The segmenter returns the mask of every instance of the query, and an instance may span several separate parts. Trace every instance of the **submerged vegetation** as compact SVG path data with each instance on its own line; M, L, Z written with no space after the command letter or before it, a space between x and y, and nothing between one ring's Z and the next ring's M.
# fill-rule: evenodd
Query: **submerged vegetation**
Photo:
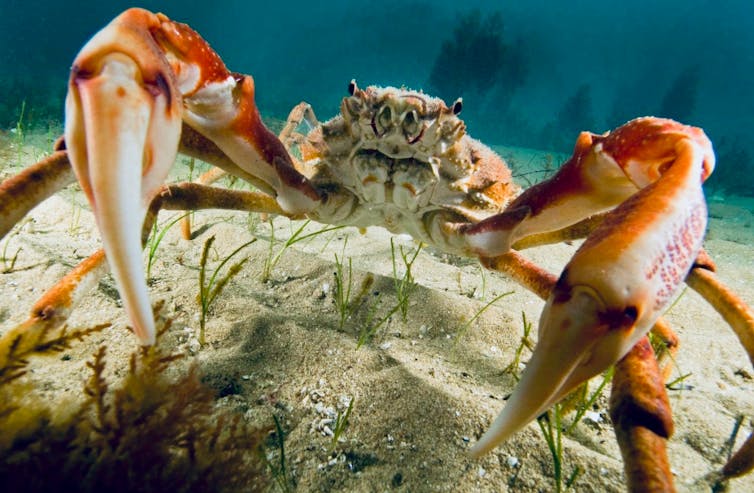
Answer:
M76 491L86 492L179 491L262 491L267 482L260 450L264 431L250 428L239 414L215 410L215 393L200 382L200 372L196 366L181 365L182 355L169 353L163 347L161 339L169 327L169 321L159 329L157 346L140 348L131 355L125 375L120 379L107 369L107 346L100 346L87 363L89 377L82 383L83 391L79 396L51 403L44 397L39 384L30 375L31 360L50 358L107 327L103 326L51 334L46 332L32 340L21 334L1 347L0 372L0 490L33 492Z
M62 118L66 85L65 71L61 74L63 78L56 80L53 76L41 78L30 75L22 75L17 72L11 76L0 76L0 91L4 95L0 100L0 128L13 129L20 127L26 131L35 130L45 130L51 125L58 123Z
M223 259L207 279L207 263L210 249L215 240L215 236L210 236L204 244L199 267L199 290L197 298L201 310L200 315L200 329L198 338L201 345L205 344L206 340L205 333L206 323L210 308L216 298L220 295L231 279L237 275L249 258L247 257L230 266L224 275L220 276L221 269L235 256L243 249L256 241L255 238L241 245Z
M353 285L353 278L352 259L348 256L347 269L345 268L344 261L335 254L334 255L336 270L334 274L335 285L334 288L334 300L339 316L339 330L343 330L346 321L351 315L354 309L354 306L351 299L351 293ZM344 248L347 243L347 237L344 243Z
M528 77L529 68L524 52L522 39L511 39L507 32L503 14L497 11L485 15L477 9L464 13L460 13L451 34L442 41L431 67L426 85L427 91L449 103L460 97L464 99L464 119L473 130L474 136L488 141L502 134L510 136L521 130L515 111L511 106L514 95L522 88Z
M321 234L343 228L345 226L324 226L315 232L304 233L305 228L312 222L309 220L303 221L298 228L294 231L289 236L275 252L275 248L278 242L275 236L275 226L271 218L268 221L270 229L269 244L268 254L264 261L264 265L261 277L262 281L266 283L270 280L274 268L280 260L289 247L299 242L312 238ZM291 222L292 227L295 223Z
M549 450L552 463L552 476L554 491L559 493L567 491L573 488L584 471L581 466L575 465L567 475L564 467L567 460L563 445L563 435L571 435L588 412L592 412L597 417L591 418L593 422L599 421L603 413L607 415L606 410L601 413L594 413L593 409L598 409L597 404L612 379L615 367L611 367L603 373L601 381L597 385L595 389L590 392L590 381L585 382L537 418L537 423ZM530 338L532 323L522 311L523 334L513 360L503 371L512 375L516 381L520 380L521 362L524 349L533 352L534 344ZM564 420L565 416L572 412L576 412L569 424ZM487 308L489 304L482 309Z
M503 16L499 11L484 15L478 10L474 10L460 16L451 36L442 42L440 53L434 62L429 76L428 85L437 95L451 101L455 98L484 94L498 87L509 94L522 85L526 77L526 66L521 54L506 37Z
M407 320L409 305L409 299L412 293L417 287L412 271L413 264L422 248L421 244L411 253L404 251L403 246L399 246L399 254L403 264L403 274L399 276L399 270L396 259L396 250L393 238L390 239L394 287L397 299L397 305L403 321Z

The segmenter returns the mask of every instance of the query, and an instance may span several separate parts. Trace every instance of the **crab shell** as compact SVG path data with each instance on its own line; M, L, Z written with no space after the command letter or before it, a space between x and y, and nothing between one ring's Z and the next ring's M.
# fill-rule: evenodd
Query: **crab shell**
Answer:
M384 88L371 86L361 91L352 81L349 87L350 96L343 99L340 114L312 130L300 147L302 172L327 196L324 205L309 214L320 222L346 224L361 227L376 225L385 227L394 233L407 233L430 244L459 253L463 250L457 238L444 232L440 225L444 223L475 223L503 210L520 192L505 162L489 148L466 134L464 122L458 117L462 107L460 98L450 108L440 99L418 92L390 87Z

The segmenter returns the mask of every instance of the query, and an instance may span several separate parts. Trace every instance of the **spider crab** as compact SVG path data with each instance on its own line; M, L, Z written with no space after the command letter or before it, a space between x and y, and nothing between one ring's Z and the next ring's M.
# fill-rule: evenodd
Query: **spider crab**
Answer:
M225 208L313 218L319 222L360 226L379 225L452 253L478 257L485 266L511 276L547 301L539 325L539 341L519 384L496 420L470 451L475 457L490 451L589 378L618 363L611 399L611 411L631 490L671 490L673 486L664 446L674 427L661 373L646 335L651 330L670 346L675 338L660 316L684 280L719 311L754 358L754 318L750 309L714 276L714 265L701 248L708 215L701 185L713 170L715 159L710 142L702 130L659 118L638 118L607 134L580 133L572 156L552 178L521 193L501 157L465 134L460 100L450 106L423 93L391 88L359 88L352 81L338 117L318 125L308 104L297 105L279 139L263 125L254 102L253 78L228 71L219 57L195 31L162 15L132 8L116 18L86 44L73 63L66 105L65 135L51 156L0 184L0 235L4 235L36 204L77 179L91 204L105 248L84 261L34 305L29 321L3 335L6 342L21 331L37 331L64 322L75 303L110 267L139 342L154 343L154 322L142 265L141 246L159 209ZM178 152L195 156L257 186L260 192L234 191L192 183L162 185ZM585 237L585 241L557 279L516 252L522 248ZM719 474L727 477L745 473L754 465L754 439L750 438ZM294 131L304 119L316 125L306 136ZM292 158L291 147L297 147L302 158Z

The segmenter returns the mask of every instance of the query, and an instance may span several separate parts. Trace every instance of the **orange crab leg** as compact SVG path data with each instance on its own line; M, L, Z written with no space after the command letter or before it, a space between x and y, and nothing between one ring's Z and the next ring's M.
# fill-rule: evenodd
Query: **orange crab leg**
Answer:
M254 100L255 86L251 76L229 72L220 58L200 36L187 25L172 21L162 14L153 14L160 22L160 28L151 33L164 51L170 63L183 98L185 111L183 118L188 125L213 142L239 167L267 184L276 194L279 205L289 214L299 214L312 210L320 200L319 194L303 175L298 172L284 146L277 137L264 126Z
M610 413L624 460L631 491L644 491L639 487L645 484L647 491L672 491L672 489L651 489L657 485L672 485L672 476L667 458L665 441L672 433L673 425L671 412L664 385L664 371L658 367L659 356L655 357L646 337L639 341L625 357L616 364L610 400ZM508 275L543 299L547 299L558 280L555 276L515 252L510 252L498 257L481 259L485 267ZM661 317L652 328L652 333L663 341L672 355L677 343L676 336Z
M699 184L713 171L714 159L710 142L701 129L683 125L671 120L648 117L633 120L609 134L597 135L585 131L579 135L572 156L552 178L527 189L500 214L470 226L462 227L460 231L466 235L470 251L485 256L504 255L512 246L527 245L531 237L555 232L592 216L611 210L660 177L675 160L675 143L679 138L694 141L707 153L703 160L704 175L697 180Z
M638 191L609 214L601 224L587 239L563 271L548 299L540 321L538 344L517 388L490 429L472 449L472 454L481 455L505 440L580 384L622 358L649 330L677 291L697 257L706 226L706 205L700 185L715 165L711 145L701 130L684 126L668 120L646 118L633 121L606 136L593 136L590 149L578 143L576 155L558 174L539 189L552 191L552 205L538 195L518 200L511 207L528 207L531 212L518 228L535 233L544 232L560 208L578 207L586 216L598 211L608 193L597 190L591 197L592 168L598 175L613 178L619 190L628 185L618 179L621 171ZM483 242L470 240L473 248L485 255L484 245L492 245L491 254L496 254L493 236L494 220L469 234L487 237ZM577 213L566 211L576 221L581 220ZM508 230L499 233L503 236L512 236ZM611 163L618 171L608 169Z
M711 270L695 268L687 278L687 283L713 306L731 327L749 356L750 361L754 364L754 311L717 278ZM740 449L729 460L722 470L723 478L736 477L745 474L754 469L754 435L750 435Z
M674 491L673 478L667 456L666 447L666 439L672 435L673 425L669 402L665 389L663 376L648 338L644 336L617 364L612 384L613 388L610 399L610 414L623 459L629 491L646 491L669 492Z
M0 339L0 364L6 362L9 355L12 351L22 353L29 349L28 344L37 344L57 337L61 334L55 331L63 325L78 302L95 287L99 280L108 272L104 251L100 249L82 262L64 277L52 288L45 293L33 306L29 317L25 322L4 333ZM20 342L23 346L19 348L14 346Z
M242 171L257 178L276 194L278 204L288 213L306 212L320 199L307 180L297 172L280 141L263 126L254 102L254 85L251 77L230 73L217 55L198 34L185 25L141 9L130 9L121 14L87 43L74 61L66 104L66 141L72 166L91 204L103 241L103 245L127 313L141 342L150 345L154 340L154 323L141 260L141 232L146 206L162 184L176 156L183 121L211 142Z
M22 340L24 344L36 344L59 335L57 331L66 321L74 308L79 302L99 281L109 271L104 251L100 249L77 266L39 299L32 308L28 319L0 337L0 363L7 357L16 340ZM274 199L267 194L251 191L231 190L192 183L181 183L163 186L153 199L148 208L140 241L145 244L160 210L185 210L220 209L277 214L284 214Z

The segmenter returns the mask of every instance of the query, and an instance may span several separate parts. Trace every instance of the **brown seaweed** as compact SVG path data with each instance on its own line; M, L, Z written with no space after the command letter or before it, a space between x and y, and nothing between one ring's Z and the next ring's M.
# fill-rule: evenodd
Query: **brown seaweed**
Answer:
M87 364L90 374L76 403L46 402L34 394L34 386L25 375L30 358L36 358L69 348L74 341L105 328L99 326L81 331L63 332L52 341L41 342L22 352L11 351L5 361L0 362L0 491L110 491L114 492L161 491L183 492L198 491L260 491L266 486L265 465L260 449L265 431L248 426L239 413L216 410L214 392L201 383L197 365L177 365L182 355L168 353L159 345L139 348L130 357L127 374L120 380L105 374L107 347L101 346ZM167 330L167 324L159 331L162 336ZM12 347L23 347L19 340Z

